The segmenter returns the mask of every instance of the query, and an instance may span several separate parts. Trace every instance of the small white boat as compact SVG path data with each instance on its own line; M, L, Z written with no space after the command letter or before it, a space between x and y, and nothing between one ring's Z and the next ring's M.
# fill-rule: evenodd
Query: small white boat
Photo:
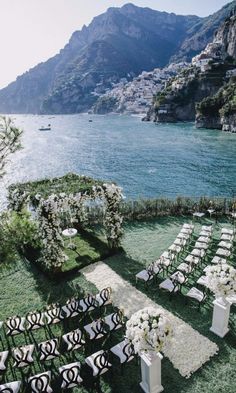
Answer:
M39 131L50 131L51 129L51 124L48 124L48 126L44 127L43 126L39 128Z

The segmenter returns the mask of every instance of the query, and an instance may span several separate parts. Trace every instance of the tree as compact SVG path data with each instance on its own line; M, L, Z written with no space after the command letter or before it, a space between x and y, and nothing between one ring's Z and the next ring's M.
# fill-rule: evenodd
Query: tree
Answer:
M3 116L0 116L0 179L2 178L5 173L4 169L8 161L8 156L12 154L21 148L21 144L20 139L23 131L16 127L15 126L11 118Z

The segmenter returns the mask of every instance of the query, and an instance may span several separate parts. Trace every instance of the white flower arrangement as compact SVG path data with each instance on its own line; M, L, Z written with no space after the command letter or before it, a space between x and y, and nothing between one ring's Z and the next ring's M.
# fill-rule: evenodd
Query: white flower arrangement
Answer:
M206 275L207 279L206 282L206 286L214 293L216 297L225 297L236 293L236 270L231 266L227 264L221 264L214 266L208 266L206 269Z
M161 310L156 309L152 308L145 308L132 315L132 316L126 324L126 336L129 341L133 344L135 353L142 354L145 352L159 352L167 345L170 340L172 333L172 328L170 322Z

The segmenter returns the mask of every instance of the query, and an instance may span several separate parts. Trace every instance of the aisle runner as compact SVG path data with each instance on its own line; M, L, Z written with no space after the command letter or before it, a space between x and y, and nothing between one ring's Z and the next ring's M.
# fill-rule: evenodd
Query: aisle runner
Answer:
M153 307L162 309L171 321L174 326L175 333L172 347L164 353L169 359L182 376L188 378L191 374L197 370L214 355L217 354L218 346L207 338L203 336L182 320L166 310L153 301L122 278L103 262L99 262L83 269L82 272L88 281L92 282L99 290L111 286L113 291L112 296L114 305L120 308L124 309L125 314L128 318L135 312L145 307Z

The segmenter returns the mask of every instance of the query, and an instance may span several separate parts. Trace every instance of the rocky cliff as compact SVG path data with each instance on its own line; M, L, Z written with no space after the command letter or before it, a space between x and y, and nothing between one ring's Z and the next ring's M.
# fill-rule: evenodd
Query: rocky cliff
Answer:
M179 52L184 42L197 33L200 23L202 27L207 19L194 16L182 16L155 11L148 8L141 8L128 4L120 8L109 8L107 12L95 18L88 27L84 26L81 31L75 32L66 46L56 56L44 63L40 64L19 77L5 89L0 90L0 112L17 113L74 113L88 110L94 103L99 95L103 93L122 78L130 79L139 74L144 70L149 71L156 67L162 67L169 63L170 59ZM217 19L208 20L209 25L213 24L211 29L229 12L231 4L217 14ZM211 39L210 33L201 44L196 48L196 52L202 49L206 41Z
M233 15L232 17L228 18L218 31L216 35L215 40L221 44L225 59L225 64L227 61L231 63L231 69L226 72L223 87L214 95L206 98L196 105L196 127L201 128L213 128L232 132L236 132L236 16Z
M214 114L214 118L207 118L207 122L204 121L207 103L211 106L209 97L214 96L225 84L227 75L234 72L235 64L235 56L236 50L235 46L236 42L235 38L236 20L236 16L231 16L226 19L215 35L213 42L208 44L204 50L198 55L192 59L192 64L188 69L183 71L175 78L170 80L164 90L156 96L153 106L147 115L146 120L153 120L159 122L194 121L196 113L196 104L204 100L202 104L197 105L197 116L196 123L198 127L206 126L210 128L220 128L220 120L218 114ZM201 114L201 108L205 112Z

